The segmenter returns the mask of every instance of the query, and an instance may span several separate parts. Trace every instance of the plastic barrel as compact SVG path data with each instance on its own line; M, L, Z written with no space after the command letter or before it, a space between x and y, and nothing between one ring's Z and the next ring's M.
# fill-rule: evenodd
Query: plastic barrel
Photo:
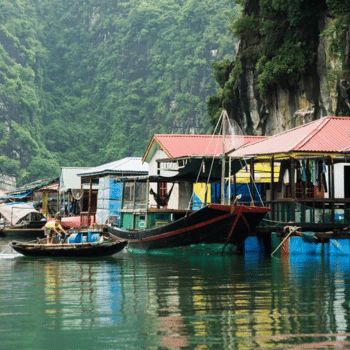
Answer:
M94 232L88 232L88 242L97 242L99 238L100 234L97 232L98 233Z
M70 243L82 243L83 240L82 233L78 232L80 233L75 233L70 235L68 241Z

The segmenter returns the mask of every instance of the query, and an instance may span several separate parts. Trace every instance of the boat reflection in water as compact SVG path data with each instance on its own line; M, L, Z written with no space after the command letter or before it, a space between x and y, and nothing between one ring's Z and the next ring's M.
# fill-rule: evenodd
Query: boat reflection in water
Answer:
M198 348L209 349L220 348L245 349L262 348L285 349L310 346L326 349L349 347L350 308L350 262L346 258L331 256L324 257L296 255L283 259L253 254L242 256L210 256L186 255L178 256L169 254L165 256L133 255L122 252L113 258L72 260L63 258L48 258L36 259L21 257L13 259L0 259L0 272L2 279L0 294L0 315L6 315L6 322L0 322L2 348L7 349L18 347L30 341L37 349L58 348L111 349L118 348Z

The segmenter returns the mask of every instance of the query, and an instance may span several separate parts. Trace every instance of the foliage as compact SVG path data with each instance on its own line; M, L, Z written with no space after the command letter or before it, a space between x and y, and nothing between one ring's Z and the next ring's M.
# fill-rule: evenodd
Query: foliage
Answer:
M259 33L259 23L258 19L253 15L255 14L247 15L249 14L244 14L243 16L235 21L228 27L232 32L235 37L238 37L247 33L248 32L254 35L258 35Z
M334 16L345 16L350 13L350 3L349 1L339 0L326 0L327 5L329 9Z
M269 90L276 84L291 88L297 85L300 77L308 71L315 63L319 32L319 20L324 17L328 8L336 18L324 33L330 40L330 48L335 58L344 59L346 44L345 36L350 24L349 19L349 2L338 0L259 0L259 10L252 14L245 14L230 25L232 32L243 40L248 35L256 37L255 51L247 44L241 54L241 61L249 59L255 64L257 79L256 88L262 98L266 97ZM211 117L215 121L214 115L218 115L221 108L233 109L232 103L228 98L234 92L222 89L219 99L218 93L208 100L208 105ZM230 72L226 70L223 76L222 71L223 66L233 69L237 66L225 61L215 63L214 75L222 88L232 77ZM213 108L213 101L220 101L219 105ZM231 80L230 87L235 86Z
M17 141L28 146L32 149L37 149L38 145L31 135L30 131L28 129L13 121L11 125L13 134Z
M329 40L328 52L331 59L335 59L343 62L345 58L346 48L346 35L349 30L350 22L350 10L349 13L338 18L332 21L329 25L324 31L322 35L323 37L327 37Z
M328 40L328 67L330 71L327 77L328 89L330 89L339 79L343 79L350 76L350 68L346 63L346 50L347 36L349 32L350 24L350 3L337 0L327 0L327 4L333 16L336 16L330 23L320 36Z
M10 158L5 155L0 155L0 171L8 174L12 174L16 173L19 169L20 167L19 161L12 158Z
M211 63L231 58L235 43L228 29L231 17L238 15L238 8L229 0L149 0L84 0L18 0L0 1L0 132L1 138L0 149L4 156L0 168L18 174L17 184L34 180L40 177L59 176L60 166L93 166L116 160L125 156L142 155L153 133L190 132L208 132L210 126L206 108L206 97L216 92L216 83L212 76ZM12 147L20 149L18 159L13 158ZM6 101L5 107L1 110L1 101Z
M226 28L229 21L231 3L227 0L199 2L193 0L179 1L134 1L118 2L106 0L81 2L77 0L67 3L63 0L56 0L56 9L48 1L42 10L51 14L52 19L45 24L45 46L49 48L50 57L45 71L50 79L44 81L44 90L53 89L53 106L45 111L48 121L44 131L47 147L71 164L96 165L126 156L142 154L153 133L170 132L207 132L209 128L205 101L207 95L215 91L215 82L211 77L211 63L230 54L234 45ZM62 130L57 129L57 122L68 126ZM57 29L64 26L64 32ZM57 133L52 134L53 128Z
M59 173L60 171L60 167L56 160L52 160L44 159L39 156L35 156L31 161L26 168L26 172L30 173L32 177L37 179L50 178L56 177ZM18 180L23 182L23 179L20 175ZM24 179L28 176L26 173Z

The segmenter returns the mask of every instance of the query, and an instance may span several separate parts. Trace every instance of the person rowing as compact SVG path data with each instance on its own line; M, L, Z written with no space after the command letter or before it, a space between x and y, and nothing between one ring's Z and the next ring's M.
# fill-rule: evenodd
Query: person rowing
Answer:
M55 216L54 221L50 221L46 223L45 228L45 233L47 240L47 244L53 244L56 238L56 237L60 237L61 243L63 243L67 236L67 232L65 231L61 225L61 218L60 213L56 213Z

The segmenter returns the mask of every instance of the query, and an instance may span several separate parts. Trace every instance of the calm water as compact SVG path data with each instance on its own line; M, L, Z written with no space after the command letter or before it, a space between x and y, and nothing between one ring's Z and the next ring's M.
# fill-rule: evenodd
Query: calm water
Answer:
M0 349L85 349L307 349L350 349L350 261L346 257L328 258L297 256L287 259L263 257L257 255L235 256L214 256L194 255L190 253L146 256L122 252L110 258L96 259L31 258L19 256L9 250L6 239L0 238Z

